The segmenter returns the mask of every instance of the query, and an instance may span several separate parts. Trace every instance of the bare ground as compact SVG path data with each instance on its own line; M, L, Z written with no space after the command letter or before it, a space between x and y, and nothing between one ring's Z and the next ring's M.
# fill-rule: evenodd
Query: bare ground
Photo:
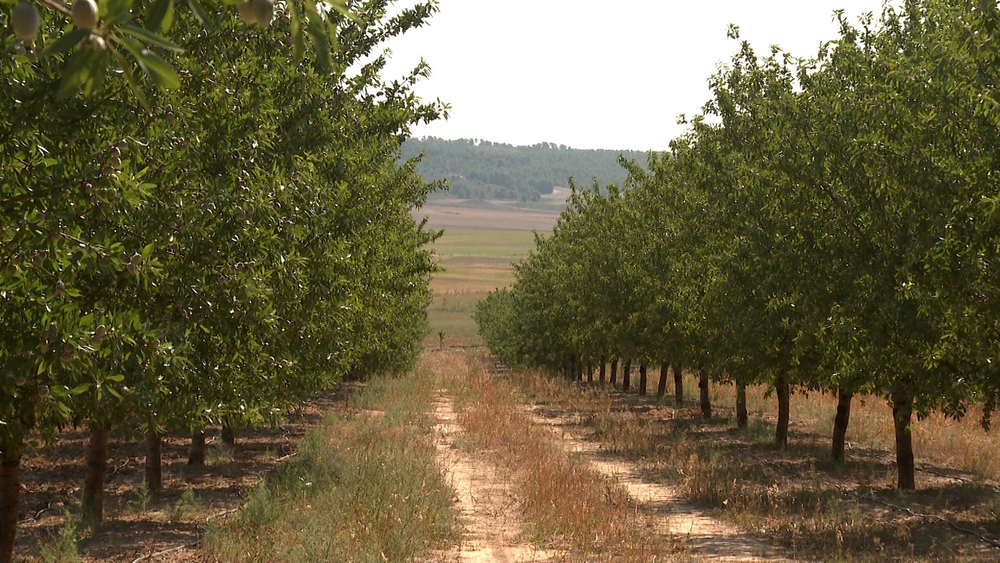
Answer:
M654 533L683 543L689 556L717 561L792 561L780 555L772 546L741 533L738 529L711 516L687 502L676 488L642 478L634 464L602 451L599 442L581 439L572 432L577 425L573 415L531 405L524 408L535 423L547 428L559 437L558 441L566 450L582 456L595 470L625 487L632 498L653 515Z
M478 563L483 562L518 563L546 561L557 555L555 551L540 549L522 540L524 525L520 517L517 498L511 489L510 477L495 465L479 457L463 452L457 443L463 432L457 421L452 399L442 395L434 406L436 442L441 465L447 476L447 480L456 492L456 504L466 530L461 543L451 551L434 553L433 561L452 563Z
M548 232L555 226L570 190L563 188L556 188L553 193L543 197L543 200L533 207L523 207L515 202L494 200L484 201L474 201L451 198L440 198L431 200L421 208L413 210L412 214L418 221L427 216L429 228L435 229L513 230Z
M258 484L266 472L295 452L299 439L331 410L347 408L346 398L351 384L343 384L334 391L303 404L280 428L237 432L237 445L231 449L221 447L216 431L208 430L208 461L205 467L187 466L189 438L178 435L164 436L162 450L163 472L163 492L143 500L144 451L142 438L121 429L110 439L108 469L105 492L105 521L96 531L77 526L84 536L78 545L82 562L105 561L130 563L139 560L161 562L214 562L215 558L199 545L206 521L225 517L238 507L250 489ZM41 549L56 544L60 530L66 523L65 513L76 511L86 470L85 455L88 433L80 430L70 430L59 435L57 442L28 457L22 464L22 491L15 561L38 561ZM186 505L179 501L186 490L192 490L195 503Z

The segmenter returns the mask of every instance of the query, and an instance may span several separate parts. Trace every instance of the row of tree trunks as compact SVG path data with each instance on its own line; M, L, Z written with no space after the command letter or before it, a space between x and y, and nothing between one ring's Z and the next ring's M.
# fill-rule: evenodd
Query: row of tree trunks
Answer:
M740 381L737 381L736 386L736 401L737 423L738 428L743 429L748 426L748 415L746 393L746 384Z
M23 451L23 445L19 443L1 443L0 448L0 489L0 563L10 563L13 559L13 551L17 528L21 484L20 477L20 467Z
M898 476L897 488L901 490L915 490L915 465L912 441L911 425L913 410L913 401L914 397L912 391L904 385L900 385L891 392L892 407L895 432L896 454Z
M660 368L660 375L657 387L657 397L661 398L665 396L667 381L667 376L669 364L665 361L662 361Z
M639 370L639 390L638 388L639 395L643 396L647 394L647 366L645 362L641 362Z
M162 436L154 430L150 430L145 435L146 452L145 465L145 483L148 491L155 492L159 492L162 488Z
M838 403L834 426L831 457L834 461L842 463L846 461L845 451L846 437L850 416L853 393L840 388L838 390Z
M709 377L707 369L702 366L699 369L699 384L701 408L702 416L707 419L711 418L712 414L712 407L709 394Z
M221 431L221 441L226 445L231 447L235 445L235 434L234 430L231 425L227 424L223 424Z
M203 430L199 430L192 433L191 447L189 453L188 465L197 466L205 466L206 448L206 438Z
M788 442L788 429L790 413L790 388L787 376L784 372L780 372L775 382L775 389L778 401L778 416L775 434L775 445L779 447L786 447Z
M673 364L672 368L674 377L675 402L677 406L682 406L684 397L683 386L683 380L682 365L678 362Z
M102 522L104 513L103 496L108 456L108 440L110 432L110 426L90 421L90 434L87 457L87 468L82 501L82 510L85 519L94 522Z

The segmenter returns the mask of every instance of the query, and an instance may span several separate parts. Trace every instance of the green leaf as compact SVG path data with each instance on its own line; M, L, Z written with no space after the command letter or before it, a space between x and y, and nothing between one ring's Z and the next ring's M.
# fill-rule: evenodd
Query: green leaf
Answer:
M157 46L178 53L182 53L183 49L169 40L147 30L128 24L124 24L119 27L122 31L139 39L149 44Z
M63 72L63 77L58 92L58 96L65 97L73 93L89 79L91 74L91 68L96 62L93 49L84 49L78 51L71 56L67 62Z
M155 53L147 49L135 40L121 38L114 38L119 41L132 55L136 60L140 67L153 82L159 86L168 89L180 87L180 81L178 76L171 66Z
M130 88L143 108L147 111L151 111L151 107L141 86L136 79L132 71L131 66L121 53L116 51L115 56L119 64L122 69Z
M106 380L118 383L119 383L125 380L124 375L118 374L119 375L115 375L107 377Z
M70 394L75 395L79 395L84 393L89 390L93 386L89 383L85 383L73 388L70 392Z
M168 31L172 25L174 14L174 7L173 0L156 0L147 13L145 24L145 28L154 33L164 33Z
M197 0L187 0L189 6L198 21L207 28L211 27L210 21L208 16L200 2Z
M106 12L102 17L107 21L112 21L118 23L124 23L129 16L132 5L132 0L108 0L107 2L102 4Z
M42 52L40 56L44 57L62 54L68 52L76 46L81 41L91 33L87 30L74 27L72 30L66 33L54 43Z
M301 24L301 15L294 3L288 3L290 19L290 32L292 40L292 50L293 58L296 62L300 61L304 52L304 36Z

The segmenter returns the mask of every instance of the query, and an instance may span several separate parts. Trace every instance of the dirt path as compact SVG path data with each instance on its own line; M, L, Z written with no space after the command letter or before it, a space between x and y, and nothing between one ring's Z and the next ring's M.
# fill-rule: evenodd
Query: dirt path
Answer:
M447 478L457 495L457 505L467 531L459 545L454 551L434 554L433 560L437 562L460 563L496 562L501 563L520 563L546 561L559 554L536 548L520 540L524 526L519 514L516 497L512 492L509 478L494 465L462 451L455 443L464 430L457 424L452 399L442 394L434 405L436 444L441 464L447 471Z
M673 487L643 479L633 465L602 451L599 443L579 439L573 435L573 429L577 424L572 415L558 415L529 406L526 411L534 422L551 430L567 450L578 454L588 461L594 469L625 487L632 498L650 509L656 516L655 533L681 540L691 556L716 561L765 561L782 562L791 560L781 556L771 546L744 535L737 529L708 515L703 511L684 501L680 492Z

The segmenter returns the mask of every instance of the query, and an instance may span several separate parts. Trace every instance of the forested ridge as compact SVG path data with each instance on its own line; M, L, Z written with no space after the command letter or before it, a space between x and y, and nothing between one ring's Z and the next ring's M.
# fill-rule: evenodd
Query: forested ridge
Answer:
M544 142L529 146L519 146L474 139L446 140L432 137L409 139L403 144L403 158L411 158L424 153L424 157L417 166L417 172L427 181L447 180L450 187L447 195L464 199L495 199L525 201L537 201L543 195L551 193L554 187L568 185L568 179L571 175L576 182L589 185L595 177L600 184L618 184L625 180L626 170L618 163L621 157L641 163L645 162L645 153L639 151L583 150Z

